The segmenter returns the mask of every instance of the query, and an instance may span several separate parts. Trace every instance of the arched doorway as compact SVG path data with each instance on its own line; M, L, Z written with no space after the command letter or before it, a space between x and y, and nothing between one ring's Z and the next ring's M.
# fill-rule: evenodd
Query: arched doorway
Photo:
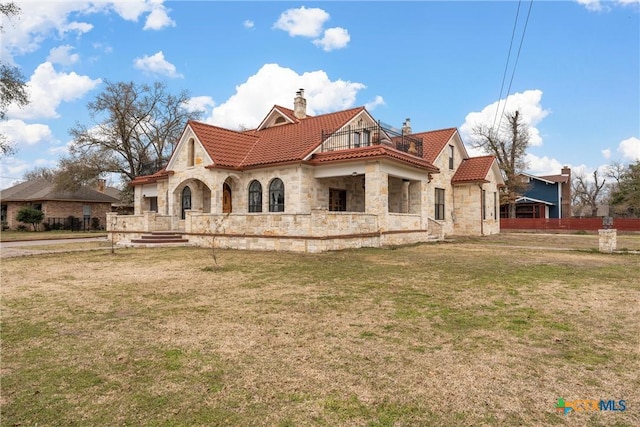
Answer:
M181 219L185 220L185 214L186 210L190 210L192 206L191 202L191 190L189 186L185 186L182 192L181 203Z
M231 213L232 211L232 191L230 186L225 182L223 185L223 199L222 203L223 213Z

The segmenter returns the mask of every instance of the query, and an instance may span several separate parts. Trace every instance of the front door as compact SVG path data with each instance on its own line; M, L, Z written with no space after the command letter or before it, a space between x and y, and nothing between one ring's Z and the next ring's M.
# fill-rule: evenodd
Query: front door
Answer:
M182 200L181 219L185 220L185 211L191 209L191 192L190 188L187 186L183 189L182 194Z
M232 211L232 194L230 186L226 183L224 183L223 186L223 213L231 213Z

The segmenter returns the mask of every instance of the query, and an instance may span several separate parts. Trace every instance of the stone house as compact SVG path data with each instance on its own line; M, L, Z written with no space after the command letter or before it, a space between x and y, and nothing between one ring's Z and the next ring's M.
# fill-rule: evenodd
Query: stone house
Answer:
M44 213L43 224L52 225L60 224L63 228L71 216L77 219L75 227L81 226L84 230L96 225L100 228L106 228L106 219L107 213L112 211L112 204L120 202L119 200L106 194L107 189L102 180L96 189L90 188L83 188L75 192L57 191L52 183L42 178L30 181L26 181L0 191L1 213L3 228L16 229L21 225L28 226L17 221L16 216L19 210L27 206L40 210Z
M218 247L260 250L284 250L314 252L355 247L375 247L440 239L451 234L482 235L499 233L498 190L504 183L494 156L470 158L456 128L413 133L408 118L400 130L377 121L363 106L316 116L307 116L304 92L300 90L294 99L294 110L275 104L255 130L236 131L193 121L188 122L166 167L152 175L136 177L131 183L134 188L134 215L113 215L108 224L117 241L126 242L148 233L173 230L198 245L211 245L213 235Z

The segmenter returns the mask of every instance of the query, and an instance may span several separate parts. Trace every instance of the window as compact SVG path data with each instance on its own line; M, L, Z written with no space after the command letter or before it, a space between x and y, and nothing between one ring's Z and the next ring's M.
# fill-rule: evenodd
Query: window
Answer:
M449 145L449 169L452 170L454 169L454 147L453 145Z
M354 135L354 145L352 145L356 148L361 146L361 135L359 132L355 132Z
M158 211L157 202L157 197L149 197L149 211L156 212Z
M269 212L284 212L284 202L285 198L284 185L282 181L279 178L275 178L271 183L269 187Z
M435 188L435 211L434 215L436 220L445 220L445 189Z
M494 219L497 219L498 217L498 207L497 196L497 192L495 192L493 193L494 211Z
M486 190L482 190L481 200L482 218L484 221L486 218Z
M248 212L262 212L262 187L259 181L255 180L250 183L249 188Z
M346 211L346 190L334 189L329 189L329 211Z
M370 131L366 130L362 132L362 146L369 146L370 144Z
M195 143L193 139L190 139L188 143L187 155L188 157L187 162L187 166L189 167L194 166L195 153L194 152L195 147Z
M31 205L32 208L37 210L42 211L42 204L40 203L35 203Z

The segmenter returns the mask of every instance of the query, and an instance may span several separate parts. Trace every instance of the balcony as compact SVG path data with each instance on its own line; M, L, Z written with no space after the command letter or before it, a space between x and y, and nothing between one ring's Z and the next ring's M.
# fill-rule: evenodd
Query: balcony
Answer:
M421 138L405 135L401 132L379 122L377 124L367 127L354 127L336 132L322 131L322 152L353 149L380 144L386 145L420 158L423 158L423 142Z

